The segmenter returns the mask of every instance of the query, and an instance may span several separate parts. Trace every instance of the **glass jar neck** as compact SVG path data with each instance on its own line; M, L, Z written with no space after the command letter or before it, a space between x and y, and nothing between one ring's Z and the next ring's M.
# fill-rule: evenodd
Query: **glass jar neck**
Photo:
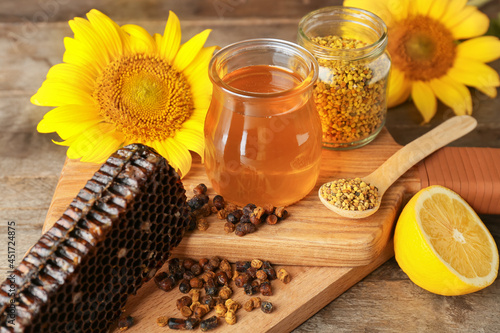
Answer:
M290 42L274 39L252 39L232 44L222 49L213 56L209 65L209 76L214 86L214 94L218 94L225 93L227 97L250 101L275 102L283 99L294 98L311 92L318 75L318 65L314 57L309 51L298 45ZM298 84L289 89L279 91L267 92L262 92L248 91L236 88L226 82L225 78L233 72L252 66L271 66L292 73L299 79Z
M310 51L318 58L330 60L346 60L350 61L367 60L380 56L385 50L388 42L387 31L387 27L381 18L370 12L361 9L348 7L334 6L324 8L311 12L302 18L299 23L298 36L299 43ZM346 37L362 41L368 45L360 48L346 49L336 49L320 45L312 41L313 37L319 37L334 36Z
M313 90L309 89L285 93L275 97L257 97L240 94L236 94L219 86L214 85L212 97L212 104L220 107L219 112L224 112L237 113L247 117L267 118L291 113L302 108L307 103L311 103Z

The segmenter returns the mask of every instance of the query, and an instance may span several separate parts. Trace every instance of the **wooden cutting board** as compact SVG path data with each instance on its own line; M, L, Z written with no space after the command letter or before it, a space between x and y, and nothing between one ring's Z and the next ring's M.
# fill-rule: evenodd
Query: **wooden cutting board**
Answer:
M292 275L292 281L286 285L276 280L272 282L273 296L261 298L272 302L275 308L273 314L265 314L258 308L249 313L241 309L237 312L238 323L234 326L227 325L221 318L217 332L288 332L298 326L394 255L391 235L393 222L402 201L407 180L403 179L386 195L381 211L371 218L355 223L331 215L330 211L322 206L315 194L320 184L336 176L350 176L356 171L363 175L369 173L399 148L385 129L376 141L363 149L345 152L324 151L322 171L317 186L306 199L288 209L291 215L288 219L274 226L264 225L255 233L241 238L223 231L223 222L211 217L209 229L203 232L195 231L185 236L179 247L174 250L174 256L198 258L215 255L232 260L257 258L288 266L276 265L277 269L283 267ZM149 281L133 296L128 299L124 314L134 316L135 324L127 332L164 332L166 328L158 327L155 320L160 316L181 317L174 303L182 296L177 288L168 293L158 289L153 281ZM63 168L44 226L44 231L48 230L61 215L74 197L99 166L67 160ZM194 162L191 172L183 181L188 193L200 182L208 183L203 167L198 160ZM234 294L232 298L242 303L250 298L233 285ZM353 267L326 267L332 265L357 266Z
M333 267L287 266L276 266L277 269L284 267L292 277L291 283L285 285L281 281L275 280L271 282L273 295L268 297L258 296L263 300L269 301L273 304L274 310L271 314L265 314L259 309L254 309L251 313L239 308L237 312L237 323L233 326L226 324L223 318L219 319L219 327L213 331L219 333L246 332L250 333L273 332L290 332L379 266L393 256L393 244L391 239L378 258L368 265L349 268ZM177 288L167 293L157 288L153 281L149 281L139 290L137 294L129 298L125 307L124 315L130 315L134 318L135 324L125 332L130 333L155 332L166 332L171 330L164 327L159 327L156 323L157 317L164 316L178 318L183 318L176 306L176 300L184 295ZM243 304L250 298L240 289L231 284L234 293L231 298ZM204 319L215 315L212 310ZM116 333L121 332L115 328ZM195 332L201 332L198 328Z
M453 188L464 195L480 209L490 213L499 191L483 190L490 194L489 206L483 206L485 201L475 199L482 190L472 184L492 184L483 188L500 188L500 157L499 150L468 148L445 148L410 170L387 191L380 210L374 215L363 220L354 221L335 216L320 203L316 193L321 184L333 178L367 175L401 147L394 141L385 128L376 140L368 146L352 151L336 151L324 150L321 172L316 188L302 201L288 208L291 215L288 219L274 226L264 225L255 233L241 238L223 231L224 222L210 217L210 228L204 232L195 231L185 236L173 256L198 258L216 255L227 258L231 261L259 258L278 264L277 268L284 267L293 277L291 282L286 285L277 280L272 283L274 296L262 298L273 303L276 310L271 314L265 314L258 309L248 313L240 309L237 314L238 322L236 326L230 326L221 321L217 332L288 332L299 325L394 255L392 237L393 224L399 210L406 197L416 192L423 186L439 183ZM174 303L182 294L176 289L168 293L158 289L152 281L148 281L135 296L130 297L125 308L125 314L134 316L135 323L128 332L164 332L165 328L158 327L155 320L160 316L181 317ZM44 230L49 229L99 166L67 160L65 164L44 225ZM203 167L196 159L192 170L183 182L189 194L194 186L201 182L208 183ZM234 299L244 303L248 298L241 290L234 287L235 292ZM472 175L461 168L452 169L455 164L475 170ZM327 266L351 266L347 267L331 267Z
M415 193L420 187L420 182L417 178L418 172L412 169L388 190L384 196L380 210L376 214L361 220L351 220L336 215L322 205L317 196L318 189L321 184L334 178L343 177L363 176L369 174L400 148L385 128L374 142L360 149L344 151L323 150L321 172L316 187L306 198L288 208L290 215L287 219L275 225L261 225L256 233L240 237L234 234L226 234L223 228L225 221L219 220L214 215L208 218L210 225L206 231L194 231L175 249L173 255L197 258L216 255L224 257L231 261L248 259L249 255L259 258L265 258L276 264L289 265L324 266L346 266L351 267L368 265L381 255L390 237L394 221L403 201L405 193ZM99 167L97 164L90 164L68 159L63 168L44 226L44 231L48 230L62 214L71 201ZM195 158L190 173L182 180L186 188L188 197L192 197L192 190L198 183L204 183L210 186L202 164ZM209 189L209 194L213 198L214 192Z

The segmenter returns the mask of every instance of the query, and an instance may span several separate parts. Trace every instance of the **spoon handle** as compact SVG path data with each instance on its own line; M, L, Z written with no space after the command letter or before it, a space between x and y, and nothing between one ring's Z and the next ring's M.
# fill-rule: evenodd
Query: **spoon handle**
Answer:
M381 196L387 189L395 181L414 165L438 149L459 138L473 130L476 126L477 122L473 117L466 115L453 117L406 145L393 155L389 159L373 172L365 178L366 182L377 184L379 191Z

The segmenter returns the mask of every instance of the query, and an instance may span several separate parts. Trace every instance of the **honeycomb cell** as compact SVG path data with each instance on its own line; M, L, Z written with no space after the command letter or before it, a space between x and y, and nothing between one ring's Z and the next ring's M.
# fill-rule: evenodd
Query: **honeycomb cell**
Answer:
M86 302L82 304L82 308L81 310L83 313L85 318L85 315L87 312L89 308L92 303ZM87 299L93 301L93 299L92 294L90 294Z
M155 199L156 199L154 196L150 195L149 197L148 195L148 200L147 202L152 205L155 203Z
M110 241L109 240L109 245L111 248L115 248L115 249L119 247L120 240L116 238L115 238Z
M164 198L159 196L154 199L156 199L155 201L156 205L162 205L164 202ZM169 193L170 194L168 190L166 193Z
M90 318L90 312L87 310L86 309L83 313L82 319L84 323L88 323L88 322Z
M148 247L149 249L149 243L144 241L141 238L141 250L145 251ZM145 259L146 259L148 254L146 251L145 253L146 257Z
M136 283L135 281L136 285L138 283L140 283L140 281L142 281L144 277L142 276L140 276L136 278Z
M62 313L61 316L61 317L63 317L58 320L63 323L67 321L71 321L74 317L74 313L70 311L66 313Z
M149 211L152 215L153 214L157 211L157 206L159 206L155 203L154 203L150 205L149 207Z
M61 294L57 296L57 300L55 300L59 303L63 303L64 302L66 297L65 296L67 295L63 294Z
M68 322L65 326L64 330L67 332L73 332L74 330L74 322L70 322L72 321Z
M14 273L23 277L12 300L18 304L18 320L15 330L29 332L107 332L112 322L118 318L129 294L135 294L144 282L153 277L156 270L168 257L168 250L179 243L189 220L189 212L184 189L177 174L160 155L145 146L134 144L120 149L110 157L73 201L59 221L33 247ZM9 332L6 321L6 310L12 298L0 297L0 331ZM0 291L11 282L6 281L0 287Z
M110 311L107 311L105 316L105 320L108 321L112 321L114 316L114 313Z
M90 331L91 329L91 323L89 321L85 321L82 327L83 329L83 331Z
M159 253L160 255L163 248L163 244L161 242L157 242L155 247L156 251L158 251Z
M58 319L58 314L56 313L52 313L49 318L49 321L52 322L56 322Z

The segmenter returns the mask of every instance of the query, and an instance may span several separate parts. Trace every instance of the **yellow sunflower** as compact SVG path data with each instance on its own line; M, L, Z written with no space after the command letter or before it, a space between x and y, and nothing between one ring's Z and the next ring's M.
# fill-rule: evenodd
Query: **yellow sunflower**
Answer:
M163 36L156 34L152 36L142 27L135 25L119 26L107 16L97 10L91 10L87 15L88 19L76 18L69 22L75 38L64 38L65 50L63 62L52 67L38 92L30 100L35 105L57 107L47 113L38 125L37 130L42 133L57 132L64 142L54 142L68 147L67 157L87 162L102 163L119 147L132 143L141 143L154 148L163 156L184 176L190 170L192 159L190 149L203 157L204 143L203 129L205 116L210 102L212 86L208 77L208 64L216 47L203 47L211 30L206 30L198 34L182 45L179 19L174 13L170 12Z
M407 100L410 95L426 123L436 114L437 98L453 109L457 115L472 114L472 100L470 92L466 85L473 87L492 98L496 96L496 87L500 86L499 74L485 63L500 58L500 42L498 38L491 36L476 37L482 35L488 30L489 18L475 7L466 5L467 0L344 0L344 6L363 8L376 14L385 21L388 27L388 50L392 58L393 64L389 85L388 100L388 107L397 105ZM469 39L460 43L457 41Z

